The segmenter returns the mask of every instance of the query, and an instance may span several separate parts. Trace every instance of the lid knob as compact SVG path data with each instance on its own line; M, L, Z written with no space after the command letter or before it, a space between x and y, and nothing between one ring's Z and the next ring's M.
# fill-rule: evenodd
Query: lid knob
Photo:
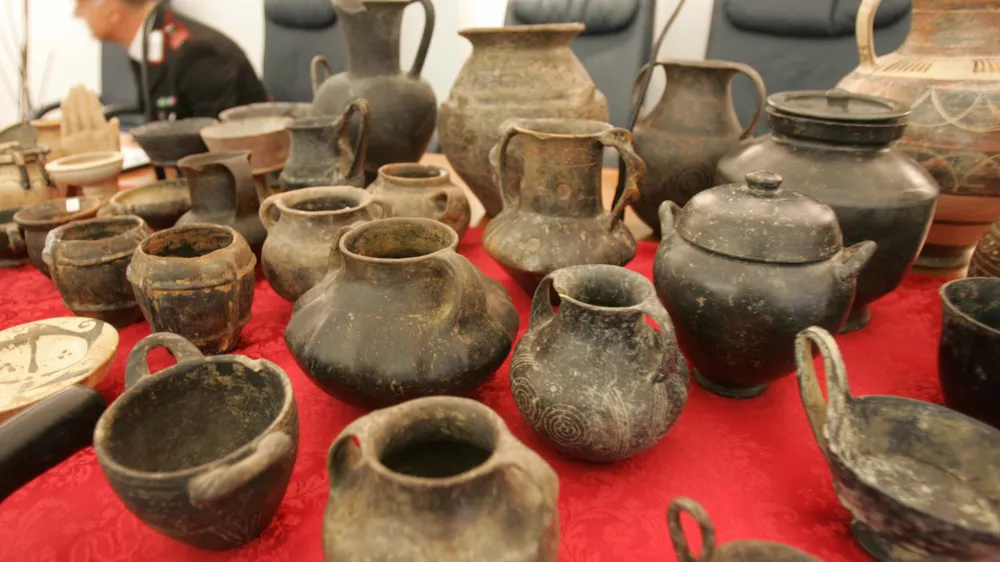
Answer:
M773 192L779 189L783 179L780 175L767 171L762 170L746 174L745 181L748 188L755 191L769 192Z
M827 101L827 106L830 108L836 108L846 112L848 110L848 106L851 100L851 94L844 89L837 88L829 90L825 93Z

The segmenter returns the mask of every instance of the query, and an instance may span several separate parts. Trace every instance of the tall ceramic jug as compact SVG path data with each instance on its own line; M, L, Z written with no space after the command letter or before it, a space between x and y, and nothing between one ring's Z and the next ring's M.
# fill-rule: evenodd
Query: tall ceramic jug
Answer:
M188 182L191 200L191 210L180 217L175 225L179 226L194 223L205 223L230 226L244 237L256 255L260 255L260 250L267 233L258 216L259 202L250 165L250 151L212 152L183 157L178 163L178 167Z
M608 106L605 96L598 90L580 61L570 49L570 41L584 31L584 24L566 23L463 30L459 33L472 43L473 51L457 77L448 99L441 106L438 124L438 133L442 148L450 163L484 206L488 216L494 217L504 208L501 197L494 187L489 152L501 139L501 124L512 118L574 118L608 121ZM509 171L512 183L516 184L520 169L519 157L514 157Z
M644 173L644 165L632 149L630 132L601 122L571 119L517 119L505 124L500 142L489 157L494 163L498 191L503 195L504 211L489 223L483 237L483 248L531 295L543 277L556 270L573 265L596 264L625 265L635 256L636 241L622 220L625 209L638 193L637 183ZM617 204L609 211L603 207L601 181L604 146L616 148L625 163L627 174L626 191ZM508 150L516 136L522 140L523 176L516 182L511 179Z
M297 119L286 127L291 135L291 145L288 158L279 179L284 192L308 187L345 185L363 188L366 184L363 172L363 166L367 151L370 123L370 105L362 98L351 102L343 114L336 118L329 116L310 116ZM348 131L352 117L360 112L360 127L355 144L351 146Z
M968 262L975 245L993 220L1000 217L1000 36L1000 0L914 0L910 34L898 51L882 57L876 57L873 42L873 23L880 0L863 0L857 18L857 37L861 64L840 82L839 86L850 91L878 95L904 102L913 107L908 128L899 146L925 166L940 184L941 194L932 226L918 264L926 267L949 268L963 267Z
M363 97L371 104L371 130L365 164L366 173L373 179L381 165L400 162L416 162L423 155L434 132L437 108L436 97L429 84L420 77L434 30L435 12L431 0L333 0L344 33L348 56L348 70L321 82L319 68L327 63L320 56L313 59L312 74L314 91L313 114L339 115L352 100ZM400 70L400 35L404 8L416 1L424 7L425 25L415 62L408 72ZM356 139L360 134L356 127L351 126L351 137Z
M683 207L692 196L715 185L714 178L716 166L720 158L741 141L750 137L762 114L767 91L761 77L753 68L741 63L725 61L670 61L658 61L655 66L663 68L666 76L666 86L660 100L650 112L639 120L634 129L633 140L635 149L646 165L647 173L639 184L640 198L632 204L636 214L658 234L659 230L658 210L663 201L670 200ZM738 121L732 101L732 78L739 73L747 75L757 87L758 109L749 125L744 128ZM647 65L636 78L636 87L645 83L643 75L651 70ZM641 106L647 93L643 90L635 103Z

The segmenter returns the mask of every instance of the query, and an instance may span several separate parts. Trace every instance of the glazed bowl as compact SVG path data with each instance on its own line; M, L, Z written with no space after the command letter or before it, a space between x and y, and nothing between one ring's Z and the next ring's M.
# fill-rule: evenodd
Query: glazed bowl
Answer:
M23 236L29 259L34 266L45 275L49 276L48 269L43 259L43 251L47 235L52 229L71 222L90 218L95 216L101 205L100 199L87 196L55 199L23 208L14 214L13 219L19 226Z
M191 208L191 199L187 181L183 179L159 181L118 192L110 200L108 205L97 214L110 216L121 215L135 215L141 217L155 230L161 230L174 226L178 219Z
M177 161L186 156L204 152L208 150L199 133L203 128L218 123L217 119L209 118L190 118L171 121L159 121L151 122L131 130L130 132L135 140L146 153L153 165L163 167L174 167Z
M118 177L121 171L124 157L122 153L117 151L100 151L69 155L50 162L46 166L46 170L54 182L60 185L80 187L84 196L95 197L105 202L119 190Z
M210 152L251 151L250 163L254 175L261 175L283 168L289 154L291 139L286 127L293 121L291 117L260 117L243 120L222 122L202 129L201 135Z
M244 105L226 109L219 114L219 119L224 122L235 121L265 117L289 117L295 119L311 116L312 104L304 102L264 102Z

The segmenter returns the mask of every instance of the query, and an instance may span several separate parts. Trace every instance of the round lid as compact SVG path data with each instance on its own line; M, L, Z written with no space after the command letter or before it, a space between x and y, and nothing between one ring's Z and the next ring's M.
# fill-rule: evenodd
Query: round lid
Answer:
M764 171L757 171L746 175L744 184L730 184L709 189L694 196L683 209L677 221L677 232L688 242L703 249L731 257L760 262L793 264L817 262L831 258L843 248L842 234L832 209L818 200L780 187L782 179L779 175Z
M901 102L881 97L853 93L840 89L833 89L825 91L793 91L774 94L768 97L767 103L770 108L776 109L786 114L824 120L856 123L861 122L875 122L896 121L906 118L910 112L909 107Z

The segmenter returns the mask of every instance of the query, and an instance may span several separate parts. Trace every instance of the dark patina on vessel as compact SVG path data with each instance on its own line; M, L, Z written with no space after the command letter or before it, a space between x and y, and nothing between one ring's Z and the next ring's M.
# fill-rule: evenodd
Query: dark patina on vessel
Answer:
M843 359L830 332L811 326L796 337L795 344L801 395L813 432L832 472L836 495L854 519L850 529L858 543L879 562L917 562L990 561L1000 559L1000 464L1000 431L986 424L938 405L896 396L853 396L850 392ZM822 393L814 368L813 346L819 349L826 375L827 400Z
M32 264L45 275L50 276L42 255L48 233L54 228L75 221L95 217L101 205L100 199L85 196L55 199L32 205L22 208L14 214L13 219L18 226L22 235L28 257Z
M670 200L661 205L662 240L654 262L654 281L659 295L673 319L680 347L692 365L697 382L714 393L733 398L749 398L761 394L768 383L794 372L794 335L813 324L837 331L846 320L854 295L856 278L877 247L868 240L845 249L833 210L815 199L781 188L781 176L767 172L748 173L744 184L725 185L707 190L693 197L683 210Z
M905 104L883 98L832 90L785 92L768 97L767 112L772 133L741 145L719 161L718 178L719 183L739 181L747 172L766 168L787 178L784 187L816 198L833 208L843 233L845 246L868 240L876 242L879 248L858 278L855 301L844 331L862 328L870 318L869 304L897 288L916 260L930 228L939 192L936 182L923 167L895 145L905 131L910 110Z
M367 100L358 99L351 102L339 117L327 116L314 116L299 118L286 126L291 136L291 145L288 157L279 178L284 192L308 187L346 185L358 187L365 187L364 163L366 158L370 128L371 110ZM352 148L348 133L354 114L360 114L360 123L355 143Z

